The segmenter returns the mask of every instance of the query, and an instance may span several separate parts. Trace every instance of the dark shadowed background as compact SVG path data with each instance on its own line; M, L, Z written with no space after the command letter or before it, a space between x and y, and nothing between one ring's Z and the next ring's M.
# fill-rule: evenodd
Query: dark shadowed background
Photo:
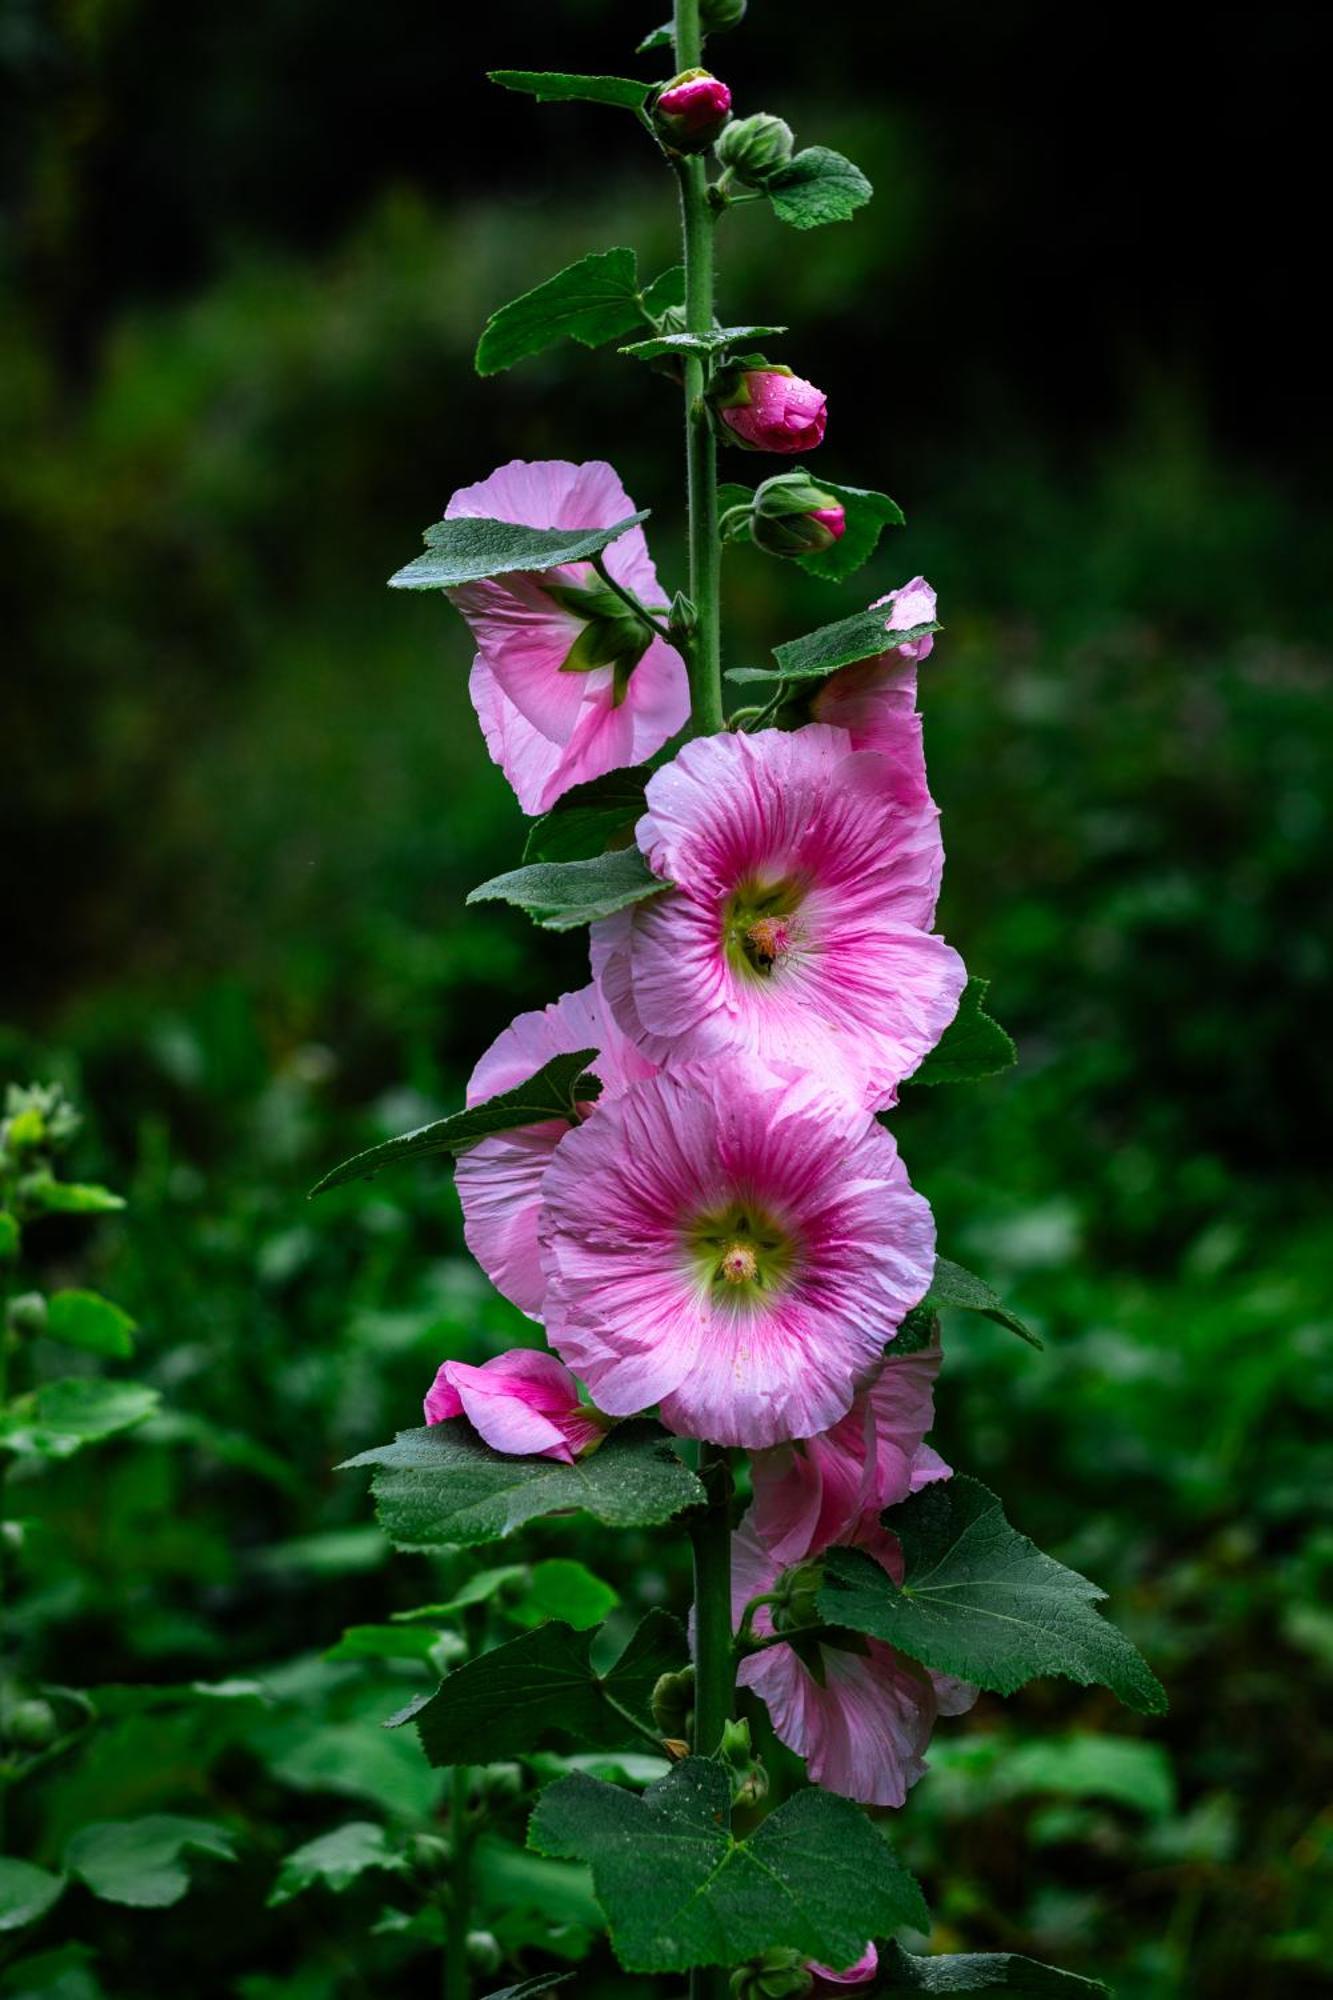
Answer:
M438 1360L511 1344L517 1320L465 1263L449 1176L433 1163L306 1207L304 1188L343 1154L456 1104L470 1065L509 1014L583 980L582 948L462 898L516 855L522 822L470 719L465 632L441 604L383 591L451 492L511 456L612 456L642 506L662 575L682 582L677 397L656 375L570 346L479 384L469 358L486 312L587 251L626 241L650 271L676 261L671 186L631 118L590 107L539 107L487 85L486 66L656 72L629 52L662 11L649 0L181 6L158 0L0 0L0 542L3 1077L62 1077L89 1110L83 1164L131 1193L123 1220L50 1226L38 1262L106 1284L143 1325L142 1364L175 1412L132 1451L113 1446L25 1481L24 1670L62 1682L263 1680L270 1706L236 1721L129 1718L18 1796L10 1848L48 1862L80 1819L208 1808L243 1834L243 1861L163 1916L117 1913L74 1890L13 1955L85 1942L97 1955L0 1971L0 1994L129 2000L173 1990L264 2000L437 1990L430 1937L378 1921L389 1891L263 1908L278 1857L348 1816L428 1827L438 1778L378 1724L422 1667L324 1661L344 1626L441 1593L424 1560L386 1557L359 1480L329 1468L408 1422ZM895 1834L932 1893L939 1947L1030 1949L1149 2000L1312 1995L1329 1991L1333 1325L1326 1276L1330 981L1329 363L1311 251L1325 170L1327 31L1318 11L917 7L753 1L746 27L709 48L741 111L769 109L866 168L877 200L853 223L799 235L748 209L723 227L722 317L791 323L781 356L829 392L828 475L892 491L909 517L862 576L836 590L747 550L728 562L729 661L740 664L923 570L947 626L921 685L950 858L941 919L1021 1044L1020 1068L976 1089L906 1093L898 1136L950 1252L1000 1284L1048 1341L1037 1356L985 1322L950 1324L938 1439L1045 1546L1097 1577L1173 1695L1164 1725L1057 1682L948 1726ZM587 1896L495 1836L485 1920L522 1971L590 1949ZM669 1550L548 1527L535 1545L580 1554L633 1605L683 1591ZM595 1944L579 1992L622 1991Z

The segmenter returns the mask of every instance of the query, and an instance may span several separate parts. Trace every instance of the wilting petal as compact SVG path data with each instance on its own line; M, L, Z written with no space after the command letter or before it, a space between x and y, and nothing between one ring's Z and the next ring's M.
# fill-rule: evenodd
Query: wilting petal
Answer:
M539 1350L516 1349L476 1367L459 1361L445 1361L424 1404L428 1424L463 1414L494 1450L515 1455L541 1455L572 1463L578 1451L604 1432L595 1414L580 1405L576 1380L554 1356Z
M816 1978L815 1994L868 1984L876 1977L878 1969L878 1956L875 1944L869 1943L861 1957L851 1966L839 1972L812 1961L808 1961L808 1969Z

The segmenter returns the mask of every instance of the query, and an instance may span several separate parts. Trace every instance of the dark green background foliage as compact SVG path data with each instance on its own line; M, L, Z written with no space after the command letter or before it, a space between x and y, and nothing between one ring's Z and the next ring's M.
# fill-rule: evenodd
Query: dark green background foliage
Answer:
M0 247L4 1029L0 1074L64 1078L93 1110L71 1170L129 1194L124 1217L41 1222L26 1283L105 1291L139 1323L137 1370L163 1406L134 1436L12 1480L8 1513L28 1524L8 1631L26 1681L104 1688L98 1725L11 1798L5 1850L52 1869L87 1824L167 1814L232 1836L179 1851L190 1898L147 1913L94 1899L83 1877L9 1951L0 1994L297 2000L438 1990L438 1914L422 1896L448 1777L382 1719L429 1691L466 1641L508 1642L546 1613L627 1637L650 1607L683 1608L683 1558L661 1531L542 1520L502 1560L580 1559L594 1578L541 1568L468 1584L493 1553L391 1556L348 1458L413 1425L433 1368L528 1336L464 1256L447 1162L437 1156L305 1205L304 1188L345 1155L454 1109L469 1067L501 1022L584 978L584 944L465 893L519 861L524 827L467 709L465 633L437 601L383 591L451 490L509 455L614 456L641 507L668 587L682 582L675 395L655 373L569 344L479 386L470 359L487 314L587 251L630 242L648 273L674 262L672 204L630 119L486 91L484 65L622 69L662 5L441 7L303 0L257 10L15 1L0 20L7 220ZM1330 914L1328 514L1310 314L1286 249L1311 132L1276 81L1317 69L1314 25L1280 10L1175 62L1116 14L1078 30L1053 6L826 9L811 47L795 0L752 0L750 27L713 51L745 109L771 108L866 167L878 194L856 222L796 237L756 210L727 225L723 318L792 324L781 355L830 391L827 477L891 491L909 517L845 589L743 548L728 559L730 666L762 665L773 643L847 615L920 569L938 586L945 630L921 679L930 759L950 849L941 919L1021 1046L1021 1067L983 1086L906 1091L896 1130L951 1256L984 1275L1047 1343L1039 1354L980 1316L947 1311L938 1441L1042 1547L1098 1582L1172 1697L1165 1721L1055 1679L947 1725L895 1834L936 1915L934 1949L1029 1952L1148 2000L1317 1994L1333 1954L1329 1750L1333 1335L1325 1278ZM619 1992L580 1866L522 1850L528 1779L569 1767L556 1748L488 1774L479 1920L504 1956L487 1990L572 1962L589 2000ZM592 1775L655 1776L645 1756L607 1753Z

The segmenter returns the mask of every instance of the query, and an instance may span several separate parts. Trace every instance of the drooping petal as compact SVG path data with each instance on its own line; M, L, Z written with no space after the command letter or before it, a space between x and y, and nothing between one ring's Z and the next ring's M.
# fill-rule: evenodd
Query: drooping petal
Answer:
M578 1386L571 1374L554 1356L541 1350L516 1349L476 1366L452 1359L442 1365L425 1405L428 1424L463 1414L492 1449L513 1455L541 1455L572 1463L578 1451L603 1431L595 1413L584 1410L579 1401Z
M855 749L872 749L884 757L902 797L928 800L921 721L916 711L918 665L933 652L934 634L928 634L877 656L837 670L818 692L810 708L814 720L847 729ZM904 630L936 619L936 592L921 576L876 601L871 608L886 610L886 625Z
M553 1346L584 1376L602 1408L622 1416L660 1401L664 1421L685 1434L754 1447L808 1435L835 1422L879 1363L885 1341L928 1286L933 1267L933 1225L927 1204L909 1188L888 1133L816 1075L773 1068L743 1055L723 1064L693 1064L635 1085L562 1142L545 1176L540 1230L547 1329Z
M870 1984L878 1973L878 1954L874 1943L868 1943L864 1952L855 1963L842 1971L837 1971L813 1961L808 1961L808 1970L816 1977L814 1992L833 1991Z

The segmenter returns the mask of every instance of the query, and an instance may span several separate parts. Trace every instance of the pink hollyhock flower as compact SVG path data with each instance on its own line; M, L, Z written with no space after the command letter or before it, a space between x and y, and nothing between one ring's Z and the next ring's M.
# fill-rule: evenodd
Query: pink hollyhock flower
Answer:
M934 635L928 633L873 658L838 669L821 688L810 707L814 720L846 729L856 749L872 749L889 758L911 783L922 800L928 799L920 717L917 711L917 665L933 652ZM886 629L906 629L936 620L936 592L920 575L870 607L887 609Z
M746 448L769 453L793 454L813 449L824 440L827 418L827 399L820 390L785 367L768 365L738 371L724 382L715 407L736 441Z
M754 1502L733 1539L733 1619L738 1625L751 1599L776 1592L793 1571L796 1589L812 1588L801 1567L834 1545L863 1547L898 1581L903 1569L896 1539L881 1528L878 1514L932 1480L949 1477L949 1468L922 1442L933 1415L931 1391L940 1356L935 1348L913 1356L889 1356L878 1378L834 1429L791 1449L761 1453L753 1460ZM961 1713L975 1698L975 1691L947 1677L933 1675L878 1640L859 1640L855 1649L802 1638L797 1624L791 1640L747 1657L738 1678L766 1701L777 1737L805 1757L812 1780L864 1803L899 1806L925 1768L924 1756L937 1714ZM760 1638L781 1631L780 1608L764 1604L753 1614L752 1631Z
M518 572L458 587L448 593L470 624L479 649L469 687L488 747L528 813L543 813L570 785L648 758L682 727L690 712L686 671L681 654L637 620L585 562L537 572ZM634 512L633 503L609 464L513 461L451 497L445 518L486 517L542 528L608 527ZM663 595L640 527L634 527L607 548L603 557L608 573L649 608L661 609Z
M868 1984L878 1975L878 1956L876 1946L871 1942L855 1964L840 1973L813 1961L808 1961L808 1970L814 1975L816 1983L812 1990L815 1995Z
M661 137L674 152L695 152L705 150L728 121L732 100L731 91L725 83L702 69L683 71L661 90L652 105L653 120Z
M477 1366L448 1360L439 1369L423 1406L428 1425L464 1414L491 1448L512 1455L538 1455L571 1463L601 1441L608 1427L600 1413L580 1403L575 1377L553 1355L539 1350L515 1349Z
M933 1388L942 1357L938 1345L902 1356L890 1350L876 1379L858 1395L850 1410L835 1425L815 1436L755 1456L753 1518L763 1546L783 1563L797 1564L813 1549L822 1549L859 1531L860 1524L950 1472L941 1457L922 1441L934 1422Z
M537 1236L542 1180L555 1150L572 1129L566 1120L557 1118L489 1135L458 1156L455 1173L468 1247L499 1290L532 1317L539 1317L545 1289ZM579 1108L585 1116L655 1070L606 1013L595 985L564 995L543 1010L521 1014L501 1034L476 1064L465 1095L470 1108L525 1082L558 1055L591 1047L599 1052L590 1066L603 1085L602 1096Z
M623 1416L659 1402L664 1422L680 1433L757 1448L825 1429L846 1412L858 1387L879 1365L885 1341L928 1288L933 1271L934 1229L928 1204L911 1189L891 1137L819 1075L772 1067L743 1052L727 1062L690 1064L633 1086L562 1141L544 1178L540 1242L548 1286L544 1308L550 1344L583 1376L602 1408Z
M593 969L615 1018L648 1058L656 1062L745 1051L837 1076L870 1107L883 1107L941 1036L955 1012L967 977L961 958L930 930L943 863L937 811L883 756L854 751L846 731L811 724L798 730L719 735L691 742L650 780L636 838L653 871L676 888L593 926Z

